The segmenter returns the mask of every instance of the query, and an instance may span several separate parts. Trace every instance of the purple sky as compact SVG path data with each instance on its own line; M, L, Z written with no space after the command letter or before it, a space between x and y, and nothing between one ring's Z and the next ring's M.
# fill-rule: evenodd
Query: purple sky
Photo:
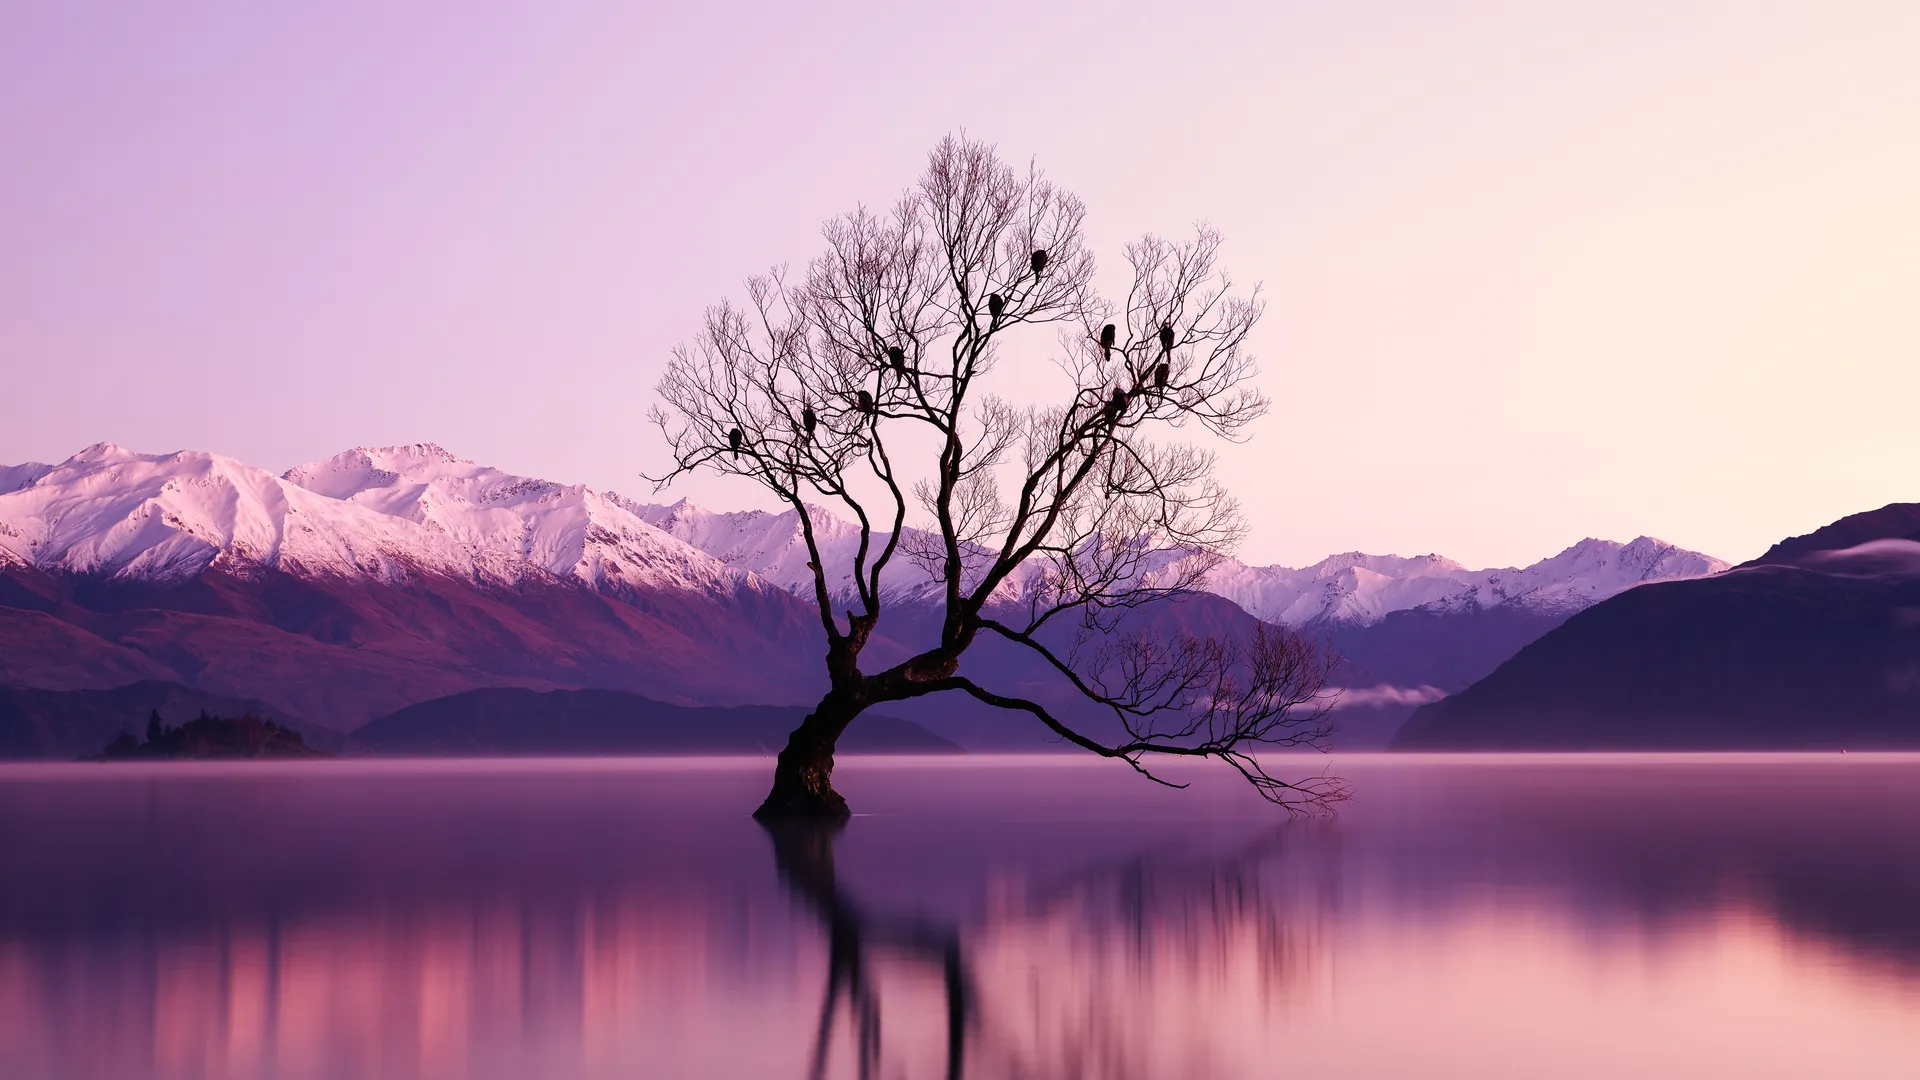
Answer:
M643 494L664 450L642 420L664 354L749 273L812 256L823 217L897 193L941 134L963 127L1083 195L1106 263L1140 230L1177 233L1203 217L1226 232L1228 265L1272 301L1256 343L1277 412L1222 467L1254 520L1245 558L1300 564L1336 550L1446 554L1474 565L1530 562L1588 534L1623 539L1645 532L1735 560L1842 514L1920 495L1920 4L1451 3L800 5L482 3L118 4L26 0L0 10L0 460L59 459L98 439L149 451L204 447L279 469L351 446L427 440L512 471ZM713 506L747 505L752 492L710 481L682 492Z

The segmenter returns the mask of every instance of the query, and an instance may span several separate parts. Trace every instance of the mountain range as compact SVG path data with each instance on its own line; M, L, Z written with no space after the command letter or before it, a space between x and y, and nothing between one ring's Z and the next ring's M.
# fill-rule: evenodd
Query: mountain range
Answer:
M536 482L477 467L427 445L347 453L279 476L212 453L145 455L99 444L54 467L26 466L7 471L12 489L0 495L0 685L91 690L144 679L170 680L224 695L271 702L293 719L342 731L420 701L490 685L551 689L592 685L685 704L797 703L822 682L808 653L818 629L811 610L787 594L661 533L585 487Z
M457 457L432 444L354 449L277 474L208 452L149 455L99 443L60 463L0 467L0 686L54 692L171 684L232 700L266 703L302 726L346 732L415 704L486 688L621 690L680 706L798 705L820 693L819 636L795 514L638 503L610 492L507 474ZM1638 585L1717 573L1725 563L1644 537L1625 544L1588 539L1525 569L1470 570L1442 557L1338 555L1301 569L1222 562L1206 581L1211 594L1169 604L1151 616L1167 627L1245 630L1259 617L1328 636L1350 659L1340 675L1356 717L1370 708L1389 719L1484 676L1520 646L1585 607ZM897 559L886 583L901 604L874 656L903 655L931 626L921 607L931 583L910 559ZM978 720L963 706L932 706L930 726L964 743ZM829 563L844 563L857 530L824 516L819 530ZM976 662L1023 686L1044 674L987 651Z
M1400 749L1809 749L1913 747L1920 739L1920 504L1898 502L1777 543L1759 558L1709 578L1658 583L1624 593L1573 616L1465 690L1418 710L1393 740Z
M1334 555L1306 567L1251 566L1232 558L1223 559L1207 576L1204 587L1263 620L1293 626L1372 626L1396 611L1463 612L1504 606L1563 617L1638 584L1710 575L1727 569L1726 562L1644 536L1627 543L1588 538L1527 567L1472 570L1436 554L1408 557L1351 552ZM641 519L736 568L803 596L812 595L810 562L795 511L712 512L683 501L666 506L619 502ZM830 566L849 567L859 538L858 528L817 510L816 542ZM910 559L891 562L884 584L904 598L919 599L937 594L936 583ZM844 572L829 584L841 595L851 591L851 578Z

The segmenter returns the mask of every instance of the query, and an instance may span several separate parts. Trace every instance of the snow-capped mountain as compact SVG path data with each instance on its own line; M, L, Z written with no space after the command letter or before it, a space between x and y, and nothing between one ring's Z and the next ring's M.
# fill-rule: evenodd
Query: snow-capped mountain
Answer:
M583 488L516 477L466 462L430 445L352 450L280 475L200 451L149 456L101 443L57 465L0 469L0 684L54 691L108 689L145 680L271 704L279 716L343 730L414 703L485 687L617 689L686 704L798 703L818 682L817 620L802 601L642 522L613 497Z
M0 494L9 493L34 482L52 470L53 466L35 462L29 462L23 464L10 466L0 465Z
M810 600L813 595L811 560L796 511L712 512L683 500L667 505L622 502L623 506L647 523L737 569ZM852 570L860 539L859 527L816 507L809 513L815 524L815 541L829 570L829 592L837 598L855 594ZM910 600L932 599L940 593L927 573L902 552L891 559L883 574L883 587L890 595ZM886 539L882 533L874 542L876 546Z
M0 470L0 559L55 572L151 582L182 582L213 568L239 573L266 568L304 576L366 576L390 582L425 573L504 585L539 575L578 580L600 591L659 588L728 593L749 580L723 562L646 524L613 499L581 486L526 479L464 461L431 444L350 451L276 475L223 456L198 451L146 456L103 442L54 467L32 465Z
M1340 553L1307 567L1250 566L1233 559L1223 560L1206 578L1206 590L1229 599L1261 619L1293 625L1372 626L1391 612L1414 609L1467 610L1513 605L1544 614L1567 615L1640 583L1705 576L1728 568L1723 561L1644 536L1625 544L1589 538L1528 567L1472 570L1436 554L1413 557ZM809 559L796 512L710 512L683 500L667 506L625 503L638 517L733 566L804 597L812 593ZM836 576L829 581L836 597L852 591L849 571L859 536L857 527L816 509L816 540ZM927 575L910 559L898 556L887 567L886 584L908 599L938 595Z
M472 562L475 574L512 577L529 569L578 580L603 591L634 587L728 591L741 583L742 573L696 547L676 540L636 516L616 494L509 474L456 457L436 445L427 443L376 449L360 448L287 471L284 481L326 498L411 523L451 544Z
M1207 589L1230 599L1262 619L1298 627L1321 622L1369 625L1391 612L1444 601L1467 588L1475 572L1435 554L1410 558L1349 553L1337 554L1300 570L1281 566L1250 566L1233 559L1224 560L1207 576Z
M1724 561L1644 536L1627 543L1588 538L1527 567L1472 570L1434 554L1410 558L1345 553L1299 569L1276 566L1250 567L1233 560L1224 561L1209 577L1208 589L1231 599L1260 618L1297 626L1315 624L1372 625L1394 611L1426 608L1455 611L1511 605L1546 614L1569 615L1639 584L1707 576L1729 568Z

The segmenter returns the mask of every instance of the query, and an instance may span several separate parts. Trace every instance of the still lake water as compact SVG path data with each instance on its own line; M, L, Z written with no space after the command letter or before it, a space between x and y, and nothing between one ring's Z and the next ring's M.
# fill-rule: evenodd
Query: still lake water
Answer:
M860 1075L863 1055L877 1077L1248 1077L1383 1078L1920 1077L1920 756L1339 758L1359 794L1333 822L1288 822L1218 770L1195 771L1190 791L1159 790L1110 763L1069 758L847 759L838 784L861 814L840 833L767 833L747 817L767 779L767 761L355 762L0 767L0 1077L14 1078L788 1077Z

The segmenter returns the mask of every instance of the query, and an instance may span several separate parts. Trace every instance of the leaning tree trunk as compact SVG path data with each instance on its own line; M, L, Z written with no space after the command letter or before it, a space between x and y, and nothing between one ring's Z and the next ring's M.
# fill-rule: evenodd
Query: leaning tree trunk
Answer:
M829 693L790 735L787 745L778 755L772 789L754 815L758 819L845 819L851 815L845 799L831 786L836 741L861 708L838 691Z

